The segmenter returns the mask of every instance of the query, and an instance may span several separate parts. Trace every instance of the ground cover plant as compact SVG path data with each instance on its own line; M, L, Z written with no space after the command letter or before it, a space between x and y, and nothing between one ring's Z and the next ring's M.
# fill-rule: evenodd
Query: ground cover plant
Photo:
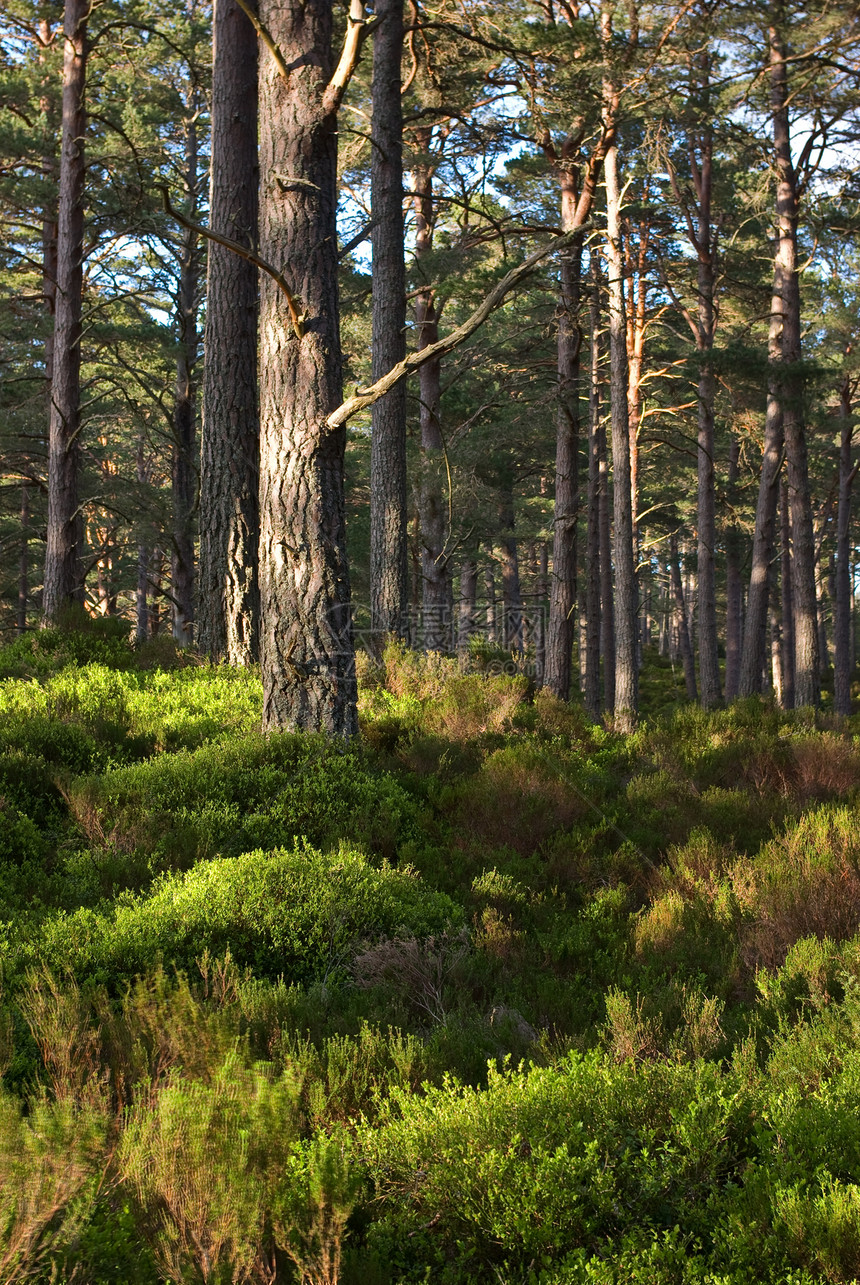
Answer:
M0 651L0 1070L0 1281L166 1282L464 1282L847 1283L860 1277L860 722L748 701L718 712L662 705L660 671L647 656L642 689L662 708L624 737L530 686L527 678L391 647L380 664L361 660L360 742L344 748L311 736L258 735L259 676L202 664L168 647L154 656L109 636L42 633Z

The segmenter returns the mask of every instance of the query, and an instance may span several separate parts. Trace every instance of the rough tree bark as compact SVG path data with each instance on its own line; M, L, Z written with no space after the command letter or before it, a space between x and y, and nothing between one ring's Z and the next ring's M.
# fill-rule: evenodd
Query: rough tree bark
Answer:
M462 656L468 655L470 640L475 631L475 618L477 591L477 561L473 555L466 555L461 563L458 633L457 647Z
M403 0L379 0L376 6L377 27L374 34L371 139L372 284L372 377L374 382L405 357L406 289L404 244L402 152L401 61L404 35ZM372 406L370 517L370 558L371 628L374 639L380 642L388 635L409 636L407 536L406 384L403 380Z
M586 558L586 591L585 704L587 712L597 722L600 714L600 637L601 623L600 600L600 469L599 446L600 420L600 308L598 259L595 253L591 261L591 285L589 305L590 323L590 367Z
M608 300L610 347L610 402L612 435L615 595L615 721L619 731L628 732L635 728L638 712L638 676L636 622L636 588L633 541L628 404L627 350L620 215L620 193L616 147L614 142L607 152L605 163L607 203L607 229L606 250L608 277Z
M523 649L523 615L519 568L518 548L515 532L515 517L512 484L512 478L502 482L498 515L499 519L503 602L503 643L506 649L520 654Z
M793 561L791 535L790 509L787 484L784 475L780 487L779 513L780 551L781 659L781 703L784 709L793 709L795 705L795 634L794 630Z
M726 643L725 698L727 703L735 699L738 693L742 635L741 536L733 514L725 531L726 560ZM739 475L740 445L738 438L733 435L730 446L728 475L729 501L733 509L737 501L737 483Z
M257 389L257 267L220 244L209 243L200 486L200 535L196 638L199 649L213 659L244 667L259 656L259 423ZM215 0L213 20L212 151L210 182L210 224L213 231L251 249L256 248L258 225L257 85L257 33L236 0Z
M441 360L435 358L420 367L419 377L421 462L418 482L422 578L422 623L423 645L426 650L446 651L450 644L450 624L448 613L450 571L445 549L444 452L440 413L441 389ZM421 164L413 172L415 223L415 253L420 273L422 256L426 256L432 248L435 213L433 203L433 167ZM438 318L433 289L427 288L416 295L415 310L419 351L438 341ZM420 140L425 150L429 148L430 134L424 130Z
M779 245L778 255L783 255L782 296L781 368L778 389L782 410L793 547L794 657L795 702L799 706L818 706L820 699L820 664L815 577L815 552L803 401L804 386L801 368L801 322L797 235L800 184L792 161L788 101L789 91L784 30L785 16L780 5L779 22L768 28L775 162L777 173L776 203Z
M195 559L194 538L194 516L197 482L196 437L196 391L194 380L199 344L197 313L201 260L197 234L185 228L181 239L176 314L177 345L175 390L173 407L171 475L172 522L171 537L171 596L173 637L185 647L193 641ZM198 188L197 90L191 86L186 96L184 187L192 218L196 212Z
M61 146L57 232L56 302L53 344L53 372L48 450L48 510L43 605L45 622L55 624L65 609L81 597L78 484L81 418L80 391L85 169L84 142L86 126L85 90L88 47L87 25L90 9L89 0L66 0L64 15L64 51Z
M260 546L261 656L264 694L263 725L266 730L312 730L349 738L357 732L356 688L345 533L343 474L345 429L328 427L326 420L343 398L338 306L336 214L336 111L352 68L346 61L349 41L363 27L363 12L353 4L343 58L335 69L332 53L332 0L260 0L259 18L281 55L278 59L267 45L260 62L260 248L262 256L288 273L303 315L295 319L283 292L267 273L261 277L260 318L261 534Z
M684 591L680 568L677 533L673 532L670 536L670 571L672 587L676 605L678 625L678 638L684 672L687 697L691 701L697 701L697 689L694 656L690 636L688 617L687 600Z
M840 390L841 422L836 546L834 642L835 646L834 675L835 711L841 715L851 715L851 680L853 665L851 650L851 629L852 601L850 555L850 531L852 488L858 465L851 462L853 431L850 378L846 375Z

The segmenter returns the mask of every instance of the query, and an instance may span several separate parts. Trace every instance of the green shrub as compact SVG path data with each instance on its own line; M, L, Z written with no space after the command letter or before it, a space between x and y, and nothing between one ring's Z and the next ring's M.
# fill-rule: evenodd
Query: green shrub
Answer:
M196 960L206 949L215 957L229 950L238 967L251 966L256 973L309 983L345 966L356 943L365 938L393 937L402 932L424 937L441 931L462 914L445 895L428 890L412 871L372 866L362 856L349 850L325 855L305 846L293 850L261 851L199 863L187 873L163 877L148 896L127 895L106 911L85 910L49 917L33 947L51 967L109 983L147 971L158 958L191 974Z

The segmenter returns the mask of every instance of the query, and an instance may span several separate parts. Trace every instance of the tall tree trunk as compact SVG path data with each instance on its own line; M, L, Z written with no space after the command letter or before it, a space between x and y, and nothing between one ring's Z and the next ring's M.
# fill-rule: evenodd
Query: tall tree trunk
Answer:
M518 547L515 532L515 515L511 484L509 480L502 485L499 509L499 523L501 532L503 611L503 641L506 649L520 654L523 649L523 616L519 569Z
M22 488L21 495L20 523L21 527L21 542L19 562L19 579L16 633L20 636L27 631L27 616L29 597L29 552L30 528L29 485L25 484Z
M607 203L607 254L611 377L610 381L613 481L615 592L615 721L619 731L628 732L634 730L638 714L638 676L636 624L636 588L633 543L630 466L630 447L626 329L620 218L620 190L618 176L617 146L613 143L606 153L605 168Z
M615 697L615 656L614 593L610 509L609 475L605 421L600 416L597 428L599 550L601 615L601 641L600 645L603 669L603 709L610 712L614 709Z
M496 596L496 587L494 567L494 555L492 545L487 543L486 550L487 559L484 571L484 578L486 601L486 628L488 642L494 645L497 641Z
M599 446L601 409L600 400L600 305L599 260L594 253L591 259L591 287L589 304L590 324L590 362L586 566L586 584L585 707L592 719L598 721L600 714L600 632L601 628L600 593L601 562L600 557L600 451Z
M208 243L208 269L200 488L200 536L196 639L199 649L212 659L243 667L258 659L260 615L258 552L259 542L259 422L257 391L257 268L220 244ZM258 233L257 73L257 34L236 0L215 0L213 23L212 152L210 183L210 224L213 230L248 248L256 248Z
M739 473L740 443L738 437L731 438L728 475L729 498L732 509L732 516L726 530L726 593L727 597L726 620L726 645L725 698L727 703L734 700L738 693L742 637L741 534L734 516L734 510L737 503L737 484Z
M538 689L545 684L546 662L546 635L549 582L549 559L547 542L543 540L539 543L538 558L537 589L537 608L534 632L535 664L535 684Z
M697 689L694 658L689 629L687 601L684 591L680 568L677 534L673 532L670 537L670 570L672 586L676 604L678 624L678 638L684 672L687 697L691 701L697 701Z
M194 517L197 475L195 452L196 442L196 417L194 377L198 353L197 311L200 269L200 253L196 234L186 229L182 237L176 314L177 336L176 379L173 412L173 431L171 473L172 510L171 553L172 625L174 638L184 646L191 646L194 615ZM185 101L188 112L185 123L185 190L192 219L196 211L198 177L197 92L191 88Z
M818 706L820 699L820 662L815 581L815 553L803 402L804 384L801 366L801 324L797 237L799 184L792 160L788 104L789 92L784 33L785 13L779 5L780 22L769 27L769 40L775 163L777 172L776 202L779 248L778 256L782 258L781 293L783 322L781 336L781 377L778 388L782 408L788 484L791 507L794 575L795 695L797 706Z
M852 488L857 469L851 462L853 429L850 380L847 374L840 389L840 405L841 421L836 545L836 585L834 631L835 654L834 667L834 693L836 714L851 715L851 680L853 669L851 650L851 635L852 595L850 555L850 532Z
M781 633L784 652L782 663L782 704L785 709L795 708L795 653L793 576L790 510L787 485L783 475L780 487L780 580L782 627Z
M405 357L406 295L403 207L401 66L404 31L403 0L379 0L375 9L377 25L374 37L372 92L371 213L375 223L372 234L372 380L379 378ZM370 565L371 627L374 639L380 641L387 635L409 636L407 538L406 381L402 381L372 406L370 517Z
M568 700L570 696L572 653L576 608L579 441L580 436L579 391L581 336L579 318L583 233L562 256L560 268L560 300L557 345L557 368L558 374L555 485L551 592L546 661L546 685L559 699ZM577 170L563 167L561 174L561 229L566 232L577 226Z
M263 729L320 731L350 737L357 732L356 686L345 534L344 468L345 430L328 428L326 418L343 400L337 272L337 94L332 80L332 0L260 0L260 18L290 70L285 76L270 50L260 55L260 251L268 262L283 266L305 318L297 335L285 295L267 274L261 276L260 321L261 527L260 555Z
M450 622L448 612L450 572L445 548L446 526L444 492L444 444L441 428L441 360L433 359L420 367L419 374L421 460L419 482L420 537L421 541L423 646L428 650L445 652L450 644ZM415 192L414 203L416 220L415 251L420 272L421 260L432 248L435 213L433 203L433 168L425 165L415 168L413 178ZM419 350L437 342L439 335L434 291L430 288L418 292L415 307ZM429 149L430 135L426 131L422 137L423 146Z
M53 372L48 454L48 511L43 606L46 623L55 623L70 605L81 598L78 485L81 418L80 392L85 168L84 143L86 124L85 92L88 47L87 25L90 9L89 0L66 0L64 15L64 51L61 148L57 237L56 304L53 346Z
M477 589L477 562L474 556L470 555L463 558L461 565L458 633L457 650L464 656L468 656L470 640L475 631L475 620Z

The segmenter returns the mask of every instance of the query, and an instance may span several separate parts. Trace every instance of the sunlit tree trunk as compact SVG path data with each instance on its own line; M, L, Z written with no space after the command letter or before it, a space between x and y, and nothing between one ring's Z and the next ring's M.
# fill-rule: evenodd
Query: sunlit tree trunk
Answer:
M834 669L835 712L848 716L851 712L851 679L853 668L851 644L852 589L850 555L850 533L852 488L858 465L851 463L853 428L850 381L847 374L840 389L840 408L841 420L836 547L834 643L835 650Z
M694 658L689 628L687 600L684 590L680 568L677 534L673 532L670 537L670 570L673 593L675 598L678 627L678 640L684 672L687 698L691 701L697 701L697 689Z
M87 29L90 6L87 0L66 0L64 15L64 50L61 148L57 231L56 302L53 344L53 370L48 452L48 512L43 604L45 621L53 624L72 603L81 599L79 502L78 487L81 417L81 355L85 168Z
M742 637L741 535L733 514L725 532L726 558L726 645L725 698L727 703L735 699L738 691ZM737 484L739 473L740 443L734 435L731 440L728 473L729 499L733 509L737 502Z
M595 253L591 263L591 286L589 304L590 326L590 361L586 564L586 591L585 706L590 716L596 721L600 714L600 632L601 628L600 591L601 562L600 557L600 419L601 412L600 393L600 308L598 259Z

